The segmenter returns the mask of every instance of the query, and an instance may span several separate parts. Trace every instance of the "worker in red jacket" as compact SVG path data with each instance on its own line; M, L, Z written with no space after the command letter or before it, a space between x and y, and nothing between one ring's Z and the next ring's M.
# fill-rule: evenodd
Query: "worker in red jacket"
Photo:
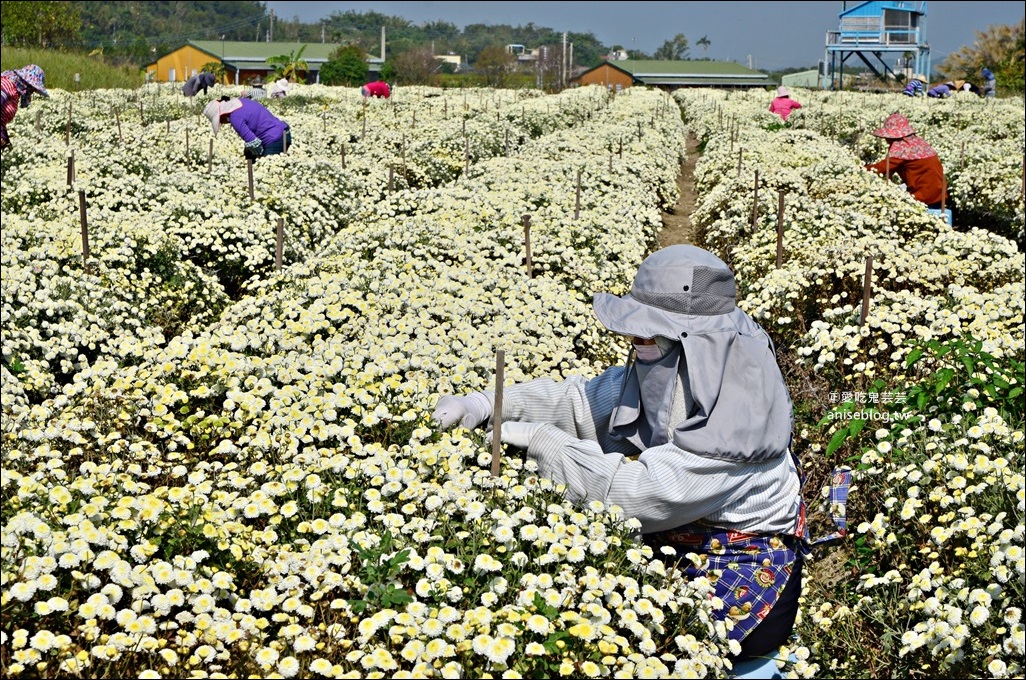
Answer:
M946 183L943 168L937 153L930 144L916 134L907 118L900 113L895 112L890 115L882 127L874 131L873 135L885 139L888 143L887 158L869 165L865 168L882 174L898 174L908 191L916 199L926 204L928 208L940 208L946 197Z
M367 97L390 98L390 86L385 82L381 80L364 85L361 89L362 96Z

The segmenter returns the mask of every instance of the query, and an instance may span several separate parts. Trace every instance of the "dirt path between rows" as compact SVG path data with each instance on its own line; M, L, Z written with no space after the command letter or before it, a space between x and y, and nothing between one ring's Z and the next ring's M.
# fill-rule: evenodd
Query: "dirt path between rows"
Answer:
M679 197L677 202L670 212L663 211L662 216L663 227L659 237L660 247L678 244L694 244L694 233L691 221L691 215L694 209L696 201L694 174L695 165L698 158L698 139L692 134L688 134L686 145L686 160L681 164L677 182L679 189Z

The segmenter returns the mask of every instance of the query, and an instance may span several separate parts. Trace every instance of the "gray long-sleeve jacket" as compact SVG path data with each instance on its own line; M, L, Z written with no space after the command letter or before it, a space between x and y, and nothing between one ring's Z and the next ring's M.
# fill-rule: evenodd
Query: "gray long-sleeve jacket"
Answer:
M762 462L732 462L703 458L669 443L640 452L629 442L611 437L608 432L610 415L619 397L624 368L614 366L592 380L573 376L559 383L549 379L538 379L504 388L502 420L547 423L532 437L527 454L538 463L540 475L567 486L568 497L578 503L596 500L620 506L627 516L640 520L643 534L666 530L700 520L718 528L755 533L794 533L800 499L800 481L790 454Z

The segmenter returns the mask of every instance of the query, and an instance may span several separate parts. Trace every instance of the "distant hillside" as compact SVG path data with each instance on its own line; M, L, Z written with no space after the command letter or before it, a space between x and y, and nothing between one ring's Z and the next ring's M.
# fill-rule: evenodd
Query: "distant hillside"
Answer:
M393 56L414 48L432 48L436 54L456 54L473 63L481 49L493 45L522 44L532 47L561 45L563 33L531 23L521 26L474 24L461 29L452 23L438 21L416 24L404 18L374 12L336 11L322 22L306 23L278 16L272 20L262 2L195 1L191 2L130 1L126 2L83 1L71 3L81 15L81 44L88 51L100 49L107 59L125 59L140 67L189 39L258 41L263 40L356 44L369 53L379 54L382 27L386 29L388 55ZM574 63L585 66L596 65L609 50L593 34L569 32L566 41L573 44Z

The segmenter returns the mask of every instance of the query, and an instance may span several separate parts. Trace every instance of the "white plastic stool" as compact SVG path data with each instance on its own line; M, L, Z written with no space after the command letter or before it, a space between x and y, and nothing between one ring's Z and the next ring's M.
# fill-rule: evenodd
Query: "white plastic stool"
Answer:
M763 657L755 658L733 664L733 670L729 676L731 678L754 680L772 680L786 678L786 673L777 664L783 658L775 657ZM786 660L789 664L797 663L797 658L792 652Z

